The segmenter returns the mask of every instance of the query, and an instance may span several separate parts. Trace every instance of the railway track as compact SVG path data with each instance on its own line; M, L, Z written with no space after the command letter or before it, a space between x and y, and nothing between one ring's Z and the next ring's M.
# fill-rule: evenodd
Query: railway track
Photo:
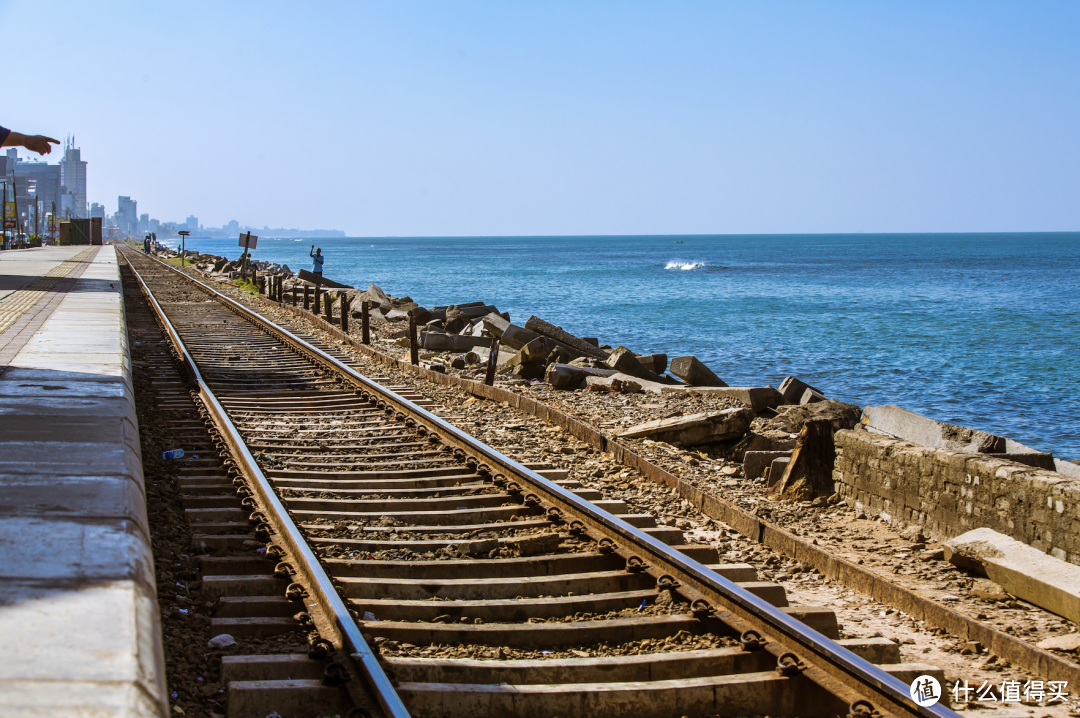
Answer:
M220 600L216 626L248 630L304 627L318 633L315 657L339 659L319 675L304 656L233 658L223 664L223 680L230 682L230 718L244 714L231 693L291 682L316 694L328 683L344 686L332 699L357 706L356 715L472 716L955 715L941 704L921 709L909 697L907 683L920 666L901 664L897 646L883 639L836 640L836 619L829 609L788 606L782 586L759 581L754 566L720 563L712 546L686 544L682 534L572 481L549 478L501 454L424 409L422 397L362 375L352 359L275 324L156 260L123 250L174 349L195 382L219 455L185 464L185 504L200 546L213 550L265 540L264 552L203 558L203 594Z

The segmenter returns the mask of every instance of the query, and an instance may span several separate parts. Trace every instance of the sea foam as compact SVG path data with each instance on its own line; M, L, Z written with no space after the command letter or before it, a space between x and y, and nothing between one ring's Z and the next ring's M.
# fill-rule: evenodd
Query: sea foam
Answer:
M666 264L665 269L670 270L681 270L685 271L690 270L695 270L705 266L704 262L685 262L677 260L671 260Z

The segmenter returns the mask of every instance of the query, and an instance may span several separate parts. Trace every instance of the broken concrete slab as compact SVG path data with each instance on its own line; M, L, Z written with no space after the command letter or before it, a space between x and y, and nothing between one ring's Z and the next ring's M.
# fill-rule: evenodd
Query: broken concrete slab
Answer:
M483 328L493 336L501 339L506 329L511 325L509 319L499 314L492 312L482 318L482 322Z
M510 324L504 328L500 338L502 343L514 349L521 349L527 344L540 336L540 335L512 324Z
M751 431L731 450L731 458L735 461L743 461L747 452L756 451L760 452L791 451L796 447L797 435L789 432L769 429L764 429L760 432Z
M693 393L707 396L728 397L750 407L756 412L775 407L782 402L782 396L774 389L770 387L711 387L664 385L656 384L658 393ZM653 390L646 386L646 390Z
M780 385L779 390L787 404L796 405L802 403L801 400L807 389L811 389L823 395L824 393L793 376L787 376Z
M630 428L619 434L619 438L630 439L645 438L688 446L727 440L737 439L745 435L753 418L753 413L745 408L732 408L714 412L707 412L683 416L665 418L644 423Z
M1071 479L1080 480L1080 466L1072 462L1066 460L1054 458L1055 471Z
M1080 567L1049 555L1026 544L987 528L978 528L944 542L945 559L962 569L984 575L1000 586L1008 593L1073 621L1080 621Z
M1080 651L1080 633L1070 633L1051 637L1043 640L1036 644L1037 647L1044 650L1055 650L1069 652L1073 652Z
M617 372L609 376L597 376L587 375L585 379L585 388L591 391L609 391L613 393L619 393L634 394L643 392L642 381Z
M893 405L864 407L861 422L870 431L926 446L975 453L1006 453L1006 441L1003 437L934 420Z
M447 334L439 332L422 332L419 336L420 345L424 350L435 351L466 352L478 346L489 347L493 345L493 339L489 337L476 337L453 334ZM406 347L409 339L404 338Z
M651 354L637 357L638 363L647 370L657 375L661 375L666 371L667 365L667 354Z
M828 399L823 394L811 388L807 388L804 392L798 403L802 405L826 401Z
M557 388L572 389L577 389L583 384L586 374L584 370L578 367L566 364L552 363L547 368L545 375L545 382L550 385Z
M743 473L746 478L754 479L759 478L765 474L765 470L772 464L775 459L784 458L790 458L792 454L791 450L785 451L746 451L743 458Z
M811 419L827 419L831 422L834 432L843 429L853 429L860 421L861 411L858 406L831 400L793 407L772 419L765 425L765 429L796 433L800 432L805 422Z
M525 322L525 328L536 333L553 339L575 350L578 355L591 356L602 360L607 359L608 353L596 346L564 331L561 327L553 325L533 315Z
M672 359L670 363L670 373L694 386L727 387L728 385L694 356L680 356Z
M790 457L777 457L771 462L764 475L767 481L767 485L771 487L776 485L784 475L790 462Z
M668 380L647 369L642 366L633 352L624 346L618 346L605 361L606 365L613 370L649 381L662 384L667 384Z
M481 302L474 302L472 303L435 307L430 310L433 318L446 320L448 313L452 310L456 310L468 320L483 317L491 313L499 314L497 307Z

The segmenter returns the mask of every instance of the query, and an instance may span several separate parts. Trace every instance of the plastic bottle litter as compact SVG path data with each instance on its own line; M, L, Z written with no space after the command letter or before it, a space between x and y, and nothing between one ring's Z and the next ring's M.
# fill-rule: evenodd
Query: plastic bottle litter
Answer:
M377 620L374 614L369 611L364 611L362 619L364 621L375 621Z
M183 449L175 449L173 450L167 451L161 454L160 458L164 460L170 460L182 458L184 455Z
M235 645L236 643L235 639L230 634L221 634L209 640L207 645L212 648L223 648Z

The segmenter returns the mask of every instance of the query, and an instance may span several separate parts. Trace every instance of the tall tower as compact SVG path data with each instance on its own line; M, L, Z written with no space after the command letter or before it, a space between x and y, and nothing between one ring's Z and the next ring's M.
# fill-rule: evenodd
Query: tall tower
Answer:
M77 218L84 218L88 217L87 200L87 192L86 161L81 160L81 149L74 147L74 137L66 138L64 159L60 161L61 173L61 183L75 198L75 212Z

